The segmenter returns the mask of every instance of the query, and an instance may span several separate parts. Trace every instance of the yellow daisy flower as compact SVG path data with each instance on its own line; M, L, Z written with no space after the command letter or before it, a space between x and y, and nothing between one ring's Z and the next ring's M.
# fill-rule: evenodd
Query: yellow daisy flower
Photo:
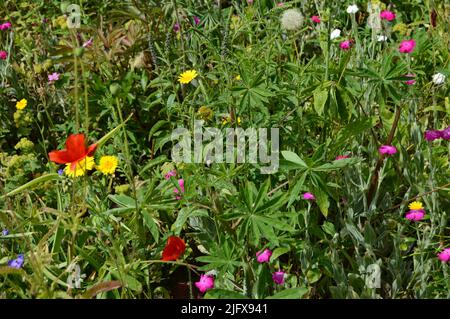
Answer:
M185 72L184 72L179 76L178 81L183 84L187 84L189 83L198 76L198 74L196 70L189 70Z
M96 169L106 175L110 174L114 174L116 169L118 165L118 158L114 156L102 156L100 159L99 165L97 165Z
M422 203L418 201L413 201L415 202L410 203L408 207L409 207L410 210L423 210L424 208Z
M27 105L27 100L25 99L23 99L19 101L16 104L16 108L19 110L23 110Z
M238 74L235 78L235 80L240 81L241 80L241 76L239 75Z
M82 160L78 162L74 168L73 170L72 168L72 164L70 163L66 164L66 166L64 170L64 173L68 176L73 178L76 177L83 176L87 173L86 172L93 169L95 164L93 157L86 156L83 160Z

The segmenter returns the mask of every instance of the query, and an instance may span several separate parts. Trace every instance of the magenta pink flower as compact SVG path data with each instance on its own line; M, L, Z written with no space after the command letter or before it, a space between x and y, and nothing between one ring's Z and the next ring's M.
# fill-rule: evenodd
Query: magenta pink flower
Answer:
M412 79L410 80L408 80L404 82L404 83L408 85L412 85L416 83L416 80L414 80L415 75L413 74L407 74L403 76L407 77Z
M425 211L423 210L411 210L406 214L405 218L411 221L419 221L423 219L425 215Z
M277 271L279 272L274 272L272 276L273 281L277 284L280 285L284 284L284 280L285 274L283 271Z
M282 2L281 2L277 3L278 8L279 7L281 7L285 4Z
M200 277L200 280L197 282L195 282L195 285L202 293L206 292L206 291L214 288L214 277L209 275L203 275L203 273Z
M6 60L8 56L8 53L5 51L0 51L0 59L2 60Z
M442 135L442 138L446 140L450 140L450 126L447 127L447 128L441 131Z
M438 254L438 257L441 261L446 263L446 262L450 261L450 248L447 248L445 249Z
M314 15L314 16L311 17L311 20L315 23L320 23L321 21L319 16Z
M0 25L0 30L7 30L11 28L12 24L10 22L6 22Z
M426 130L424 134L426 140L430 142L440 138L443 136L443 132L442 132L438 130Z
M249 5L253 4L253 0L247 0L247 2Z
M350 156L344 155L340 155L338 156L337 156L335 160L340 160L350 158Z
M199 17L195 16L193 18L195 26L199 25L201 21Z
M311 193L309 192L307 192L303 194L303 199L308 200L315 200L315 196Z
M351 48L352 42L351 40L344 40L346 41L342 41L339 45L341 49L345 50L349 50Z
M396 14L395 13L388 10L385 10L380 13L380 18L383 19L388 20L386 21L391 21L395 19L396 18Z
M175 23L173 27L173 31L175 32L179 32L180 30L180 24L179 23Z
M91 47L93 43L93 38L90 38L89 40L84 43L83 43L82 47L87 48Z
M48 79L49 83L51 83L59 80L59 73L55 72L53 73L48 75Z
M181 190L181 193L184 193L185 191L184 185L184 181L183 179L179 179L178 182L179 186ZM174 190L173 190L175 194L178 194L179 192L178 188L174 188ZM179 200L181 199L181 196L176 196L176 199Z
M411 40L413 39L409 40L405 40L400 43L399 50L400 53L409 53L413 52L414 48L415 48L416 44L415 40Z
M271 254L272 256L272 251L268 249L265 249L263 252L259 251L256 254L257 258L257 262L262 263L269 262L270 260Z
M397 151L396 147L389 145L383 145L379 148L379 152L382 154L385 154L392 155L396 153L397 153Z
M164 176L166 180L170 179L171 176L174 176L175 177L177 173L176 170L172 170L170 171Z

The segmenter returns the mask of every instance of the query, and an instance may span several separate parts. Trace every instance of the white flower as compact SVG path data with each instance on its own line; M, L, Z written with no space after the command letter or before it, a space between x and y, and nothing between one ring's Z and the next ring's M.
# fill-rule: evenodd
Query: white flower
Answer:
M355 14L359 10L357 5L353 4L353 5L348 6L346 11L348 12L346 13L353 14L351 13Z
M284 12L281 18L281 23L283 28L287 30L296 30L300 28L302 26L303 22L303 17L299 10L295 9L289 9L285 11Z
M377 37L377 41L379 42L383 42L387 40L387 36L383 35L378 35Z
M445 82L446 76L444 74L440 73L437 73L433 75L432 79L433 83L437 85L442 84Z
M332 40L337 38L340 37L341 31L340 29L334 29L330 34L330 39Z

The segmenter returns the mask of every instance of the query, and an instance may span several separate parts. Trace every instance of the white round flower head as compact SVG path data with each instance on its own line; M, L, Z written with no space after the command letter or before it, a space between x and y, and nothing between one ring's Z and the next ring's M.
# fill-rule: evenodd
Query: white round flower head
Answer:
M299 10L295 9L289 9L285 11L284 12L281 18L281 24L284 29L289 30L296 30L300 28L302 26L303 22L303 17Z
M340 29L334 29L330 34L330 39L332 40L337 38L340 37L341 31Z
M444 83L446 78L447 77L443 74L441 73L437 73L433 75L432 80L434 84L439 85Z
M354 14L359 11L358 6L355 4L348 6L346 11L348 12L346 13L353 14Z
M387 36L383 35L378 35L377 37L377 41L380 42L385 42L387 40Z

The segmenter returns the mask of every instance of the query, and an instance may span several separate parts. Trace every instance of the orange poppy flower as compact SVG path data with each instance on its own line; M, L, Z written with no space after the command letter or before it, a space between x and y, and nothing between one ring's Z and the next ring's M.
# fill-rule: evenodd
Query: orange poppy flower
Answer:
M179 256L183 254L186 248L185 242L180 238L175 236L170 236L166 245L162 253L162 261L176 261L179 257Z
M58 164L71 164L71 169L74 170L78 162L82 160L86 157L94 154L98 144L93 144L86 148L85 142L85 138L84 134L72 134L67 138L66 143L66 149L59 151L53 151L48 154L50 161L54 162Z

